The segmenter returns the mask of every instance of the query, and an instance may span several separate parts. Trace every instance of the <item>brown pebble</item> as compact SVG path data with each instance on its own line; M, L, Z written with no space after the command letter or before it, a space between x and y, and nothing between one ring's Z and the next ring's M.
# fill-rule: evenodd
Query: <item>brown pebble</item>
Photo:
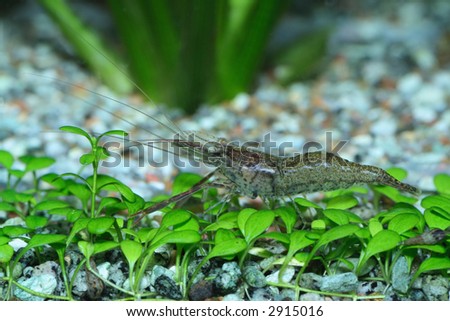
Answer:
M190 300L195 301L204 301L213 297L213 285L211 281L201 280L190 287L189 292L189 296Z

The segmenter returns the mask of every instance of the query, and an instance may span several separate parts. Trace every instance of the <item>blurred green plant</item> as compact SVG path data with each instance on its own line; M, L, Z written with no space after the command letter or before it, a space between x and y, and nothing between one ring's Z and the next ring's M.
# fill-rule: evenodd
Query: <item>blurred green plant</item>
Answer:
M284 72L280 80L283 84L308 76L321 60L324 55L328 32L323 30L315 31L305 37L295 39L283 48L278 48L278 56L268 57L266 47L269 39L279 19L289 6L290 0L269 1L249 0L171 0L136 0L132 1L114 0L107 1L117 29L126 51L125 63L120 63L112 52L94 31L85 26L64 0L39 0L77 52L109 87L122 93L128 93L134 84L119 70L118 66L128 66L137 85L155 101L182 108L187 112L192 112L203 103L229 99L240 92L248 92L254 82L260 68L267 59L272 59L274 64L282 64Z

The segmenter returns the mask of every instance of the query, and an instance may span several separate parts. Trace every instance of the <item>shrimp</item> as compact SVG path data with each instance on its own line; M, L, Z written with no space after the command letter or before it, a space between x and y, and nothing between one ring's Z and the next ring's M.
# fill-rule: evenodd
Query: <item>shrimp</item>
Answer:
M284 197L299 194L333 190L347 188L353 185L371 184L391 186L401 191L416 195L421 194L418 188L399 181L382 169L374 166L365 165L349 161L329 152L311 152L288 157L282 157L262 152L255 149L228 143L224 138L218 141L210 141L205 144L194 143L185 141L172 141L179 147L186 148L204 156L203 161L208 165L217 166L217 173L222 175L226 180L225 185L233 186L234 190L245 196L253 198L257 197L268 198Z
M168 140L174 145L184 150L185 157L193 156L207 165L216 166L215 170L206 176L189 190L174 196L141 212L134 222L136 224L147 214L162 208L173 202L178 201L206 187L210 178L216 175L219 183L215 186L223 186L240 194L252 198L260 197L268 199L288 197L299 194L333 190L347 188L354 185L370 184L390 186L407 193L415 195L420 194L420 190L413 186L399 181L381 168L349 161L329 152L311 152L288 157L282 157L266 153L244 146L238 146L234 143L229 143L224 138L208 140L197 132L183 132L184 137L189 136L189 140L176 139Z

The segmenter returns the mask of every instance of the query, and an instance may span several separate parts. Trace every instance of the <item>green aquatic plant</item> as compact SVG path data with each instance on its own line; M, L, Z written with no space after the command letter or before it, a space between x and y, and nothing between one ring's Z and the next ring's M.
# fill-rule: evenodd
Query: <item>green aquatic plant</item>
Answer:
M279 265L278 282L268 282L272 286L294 289L298 298L301 293L310 292L360 300L374 298L360 296L356 293L334 293L303 287L301 283L302 276L306 271L330 275L346 271L359 280L376 279L388 285L394 283L396 263L400 261L406 262L409 282L402 295L406 295L417 278L426 273L448 274L450 267L448 230L450 226L450 199L447 186L450 176L441 173L435 177L437 194L426 196L421 202L423 212L414 206L412 197L404 198L391 190L375 186L353 188L326 193L320 203L302 197L280 204L274 201L268 209L241 208L233 201L221 207L221 197L214 188L203 196L195 194L196 201L209 206L196 207L198 212L187 210L189 202L176 209L169 201L161 211L161 220L158 226L143 224L152 222L148 218L136 226L134 216L151 207L161 198L145 201L128 187L113 177L97 174L101 161L108 157L108 152L100 144L109 135L127 135L122 131L109 131L96 137L79 128L64 125L61 130L84 137L90 144L90 150L80 157L80 167L90 167L90 174L86 177L73 173L39 175L40 171L52 165L55 161L48 157L20 156L19 161L23 163L21 171L15 168L15 159L8 151L0 151L0 163L7 173L6 188L0 192L0 210L11 215L7 223L0 226L0 286L4 285L3 299L12 299L16 287L33 295L56 300L74 300L73 289L76 274L84 270L99 279L104 285L117 291L117 299L153 299L159 294L139 286L156 263L155 251L162 246L170 246L175 252L175 282L180 292L171 299L189 298L189 290L199 279L200 272L208 262L235 260L242 269L250 263L272 258L263 273ZM64 282L65 296L37 293L18 282L17 268L26 253L33 250L41 263L44 250L52 249L61 269L60 276ZM127 285L118 285L105 278L97 270L94 263L112 251L119 251L128 266ZM353 211L364 203L379 201L381 196L391 198L394 205L374 211L372 219L364 220ZM200 180L193 174L183 174L176 179L174 193L181 193ZM85 258L79 262L73 275L68 274L65 256L70 249L77 249ZM283 275L289 266L296 270L294 281L284 282ZM276 255L266 248L267 242L274 242L285 249ZM26 245L15 251L10 242L19 238ZM23 189L25 176L30 176L31 187ZM406 176L404 171L391 170L392 175ZM69 233L62 233L57 226L63 226ZM369 277L369 270L376 274Z
M142 0L129 1L117 0L108 0L106 13L111 16L127 57L118 59L111 46L106 45L108 38L88 26L71 7L69 2L62 0L38 0L59 28L78 54L99 77L111 88L121 93L128 93L133 89L133 85L117 66L129 66L129 71L142 91L150 95L155 102L183 108L187 112L193 112L203 103L221 101L232 98L240 92L248 92L252 87L263 65L270 61L272 65L282 65L285 71L280 78L281 82L285 83L307 77L317 68L325 53L328 36L328 30L313 31L305 37L301 36L275 50L268 54L267 44L279 20L289 7L291 0L268 1L248 0L219 0L215 1L203 0L175 0L171 1L159 0L148 1Z

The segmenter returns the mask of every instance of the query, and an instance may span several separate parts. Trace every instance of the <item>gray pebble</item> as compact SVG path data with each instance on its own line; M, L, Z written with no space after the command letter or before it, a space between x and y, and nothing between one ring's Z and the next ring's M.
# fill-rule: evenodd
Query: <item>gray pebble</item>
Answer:
M277 291L272 287L268 287L264 288L261 288L254 291L251 296L250 300L253 301L274 301L277 296L278 296L279 292Z
M157 293L162 296L168 298L176 300L180 300L182 297L182 293L181 295L180 289L177 285L172 279L165 275L160 275L155 281L153 285L154 288Z
M350 292L356 290L358 283L358 277L353 273L349 272L345 273L336 275L326 276L322 278L322 281L320 286L320 290L323 291L341 293L345 293Z
M163 275L171 279L172 279L175 277L175 273L172 271L164 267L159 265L154 265L150 275L150 285L153 286L158 278Z
M45 295L49 295L53 293L57 287L57 279L55 275L51 274L42 274L34 276L27 279L23 278L19 278L18 283L31 290ZM19 299L23 301L43 301L45 298L33 295L19 288L15 288L14 295Z
M324 301L324 300L323 296L322 296L317 293L307 293L300 295L300 301Z
M300 286L307 289L312 289L316 290L319 289L323 277L314 273L305 273L301 275L300 280Z
M279 275L280 271L279 270L267 276L266 279L267 282L275 283L279 283L280 281L284 283L288 283L291 281L295 274L295 270L293 267L289 266L287 266L281 278L281 280L279 279Z
M266 279L264 275L257 267L253 266L248 266L244 268L243 275L246 282L249 286L259 288L264 287L267 283Z
M295 290L291 289L282 289L278 295L276 296L276 300L279 301L295 301L296 297L296 295Z
M222 301L243 301L242 297L238 294L236 293L233 293L225 295L222 299Z
M423 279L423 287L422 289L427 299L431 301L449 301L449 279L445 277L438 275L426 275Z
M392 285L395 290L401 292L401 293L405 293L408 291L410 278L408 263L405 257L401 256L395 263L393 267L392 274Z
M213 284L214 290L216 294L223 295L231 293L236 291L238 287L241 276L241 270L236 262L226 262L218 272L213 280Z

